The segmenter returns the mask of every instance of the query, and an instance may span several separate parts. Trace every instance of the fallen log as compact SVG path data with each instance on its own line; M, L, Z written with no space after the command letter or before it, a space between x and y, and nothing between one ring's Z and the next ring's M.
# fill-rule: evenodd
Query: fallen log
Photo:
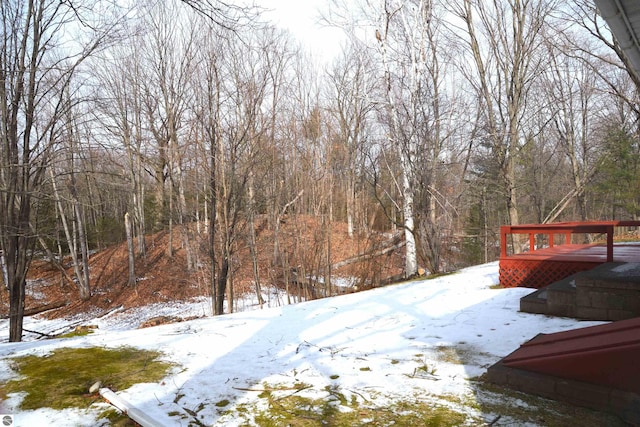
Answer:
M31 316L42 313L47 311L56 309L61 308L67 305L69 303L66 301L56 301L58 302L53 302L42 306L25 309L24 316ZM9 318L9 314L3 314L0 319L5 319Z
M406 244L405 240L395 245L387 247L375 252L364 253L348 259L335 263L331 265L331 270L335 269L351 264L359 262L368 260L376 257L381 256L400 248Z
M50 334L36 331L24 328L23 327L23 331L26 332L38 335L42 338L52 338L56 336Z

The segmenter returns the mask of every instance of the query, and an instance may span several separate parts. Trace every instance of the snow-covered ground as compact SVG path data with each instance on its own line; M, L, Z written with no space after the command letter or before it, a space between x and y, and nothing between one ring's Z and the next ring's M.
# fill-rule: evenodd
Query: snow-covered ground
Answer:
M176 368L160 383L138 385L117 394L165 426L188 425L192 418L184 412L189 407L203 425L235 425L233 415L225 414L216 403L227 400L231 403L223 409L231 410L239 404L256 404L262 384L295 384L300 381L311 386L305 393L320 393L328 386L336 386L362 400L375 393L378 400L417 396L458 396L463 399L474 399L474 389L469 379L483 374L488 367L537 334L555 332L598 323L520 313L518 299L532 291L528 289L491 289L498 281L498 263L490 263L431 280L415 281L362 292L297 304L193 320L136 330L141 319L162 315L190 317L211 313L207 300L196 301L192 304L156 305L142 309L114 311L110 315L80 322L99 326L93 334L76 338L36 340L14 343L0 343L0 382L16 375L10 368L10 358L29 354L45 355L56 348L98 346L109 347L128 346L161 351L165 359L176 364ZM87 408L56 411L46 408L30 411L19 410L20 396L12 395L0 405L0 414L13 414L16 426L100 425L96 417L106 404L95 404ZM29 317L25 322L25 329L52 333L80 320L76 319L50 321ZM1 337L8 337L8 321L0 320ZM488 420L495 415L475 413Z

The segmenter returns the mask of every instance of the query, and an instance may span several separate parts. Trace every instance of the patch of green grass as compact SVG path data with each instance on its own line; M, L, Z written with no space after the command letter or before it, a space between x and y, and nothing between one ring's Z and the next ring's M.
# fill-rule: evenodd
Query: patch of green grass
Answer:
M142 350L130 347L121 347L113 349L92 347L88 348L62 348L42 357L32 355L13 359L11 365L20 377L0 385L0 395L22 392L27 393L19 406L25 410L47 407L58 410L73 407L85 408L95 400L97 396L88 394L89 387L98 381L113 390L120 390L128 388L137 383L156 382L163 378L173 365L157 360L162 355L158 352Z
M115 409L110 409L104 412L103 412L100 418L108 420L111 427L137 427L138 425L131 419L126 415L122 413Z
M327 386L324 390L325 396L312 398L296 393L289 392L290 388L284 387L280 389L276 387L270 387L270 393L261 395L261 398L266 399L267 409L256 410L252 422L262 427L272 427L285 425L299 427L332 425L339 426L387 426L391 425L406 426L456 426L477 420L471 419L466 415L444 406L435 404L417 398L409 399L398 399L392 405L373 406L370 401L361 404L354 394L350 399L336 386ZM245 418L249 424L253 423Z
M223 399L223 400L216 402L215 405L217 407L225 407L229 405L230 403L231 402L227 399Z
M241 425L258 425L262 427L291 426L296 427L319 426L367 426L371 427L402 426L437 426L486 425L491 422L499 421L499 425L517 425L532 424L550 426L574 425L577 419L583 427L610 426L622 426L618 419L610 415L512 391L488 384L479 378L470 382L474 391L462 396L446 394L436 395L420 391L408 396L387 396L380 392L345 390L338 384L332 384L319 389L307 384L300 385L274 384L263 383L259 401L239 405L226 411L225 416L235 420L242 420Z
M56 336L56 338L69 338L85 336L94 333L93 329L78 329L67 333Z

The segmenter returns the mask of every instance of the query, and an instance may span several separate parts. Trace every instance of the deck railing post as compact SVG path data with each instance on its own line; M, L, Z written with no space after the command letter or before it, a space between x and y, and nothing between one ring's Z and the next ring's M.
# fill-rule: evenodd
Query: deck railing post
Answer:
M565 244L571 244L571 232L566 232L565 237Z
M535 234L533 233L529 233L529 248L530 252L531 252L535 251Z
M501 249L501 257L506 257L507 255L506 244L507 246L507 239L506 237L508 226L501 226L500 229Z
M549 237L549 247L553 248L554 246L554 233L552 232L550 232Z

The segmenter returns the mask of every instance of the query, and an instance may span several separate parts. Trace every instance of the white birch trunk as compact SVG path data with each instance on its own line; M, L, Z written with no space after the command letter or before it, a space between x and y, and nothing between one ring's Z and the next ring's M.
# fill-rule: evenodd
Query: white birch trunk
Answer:
M417 252L414 231L414 195L411 183L413 175L412 166L415 162L416 144L412 137L405 141L400 141L397 137L400 127L396 102L393 98L392 88L391 73L387 51L387 30L385 29L384 36L380 41L382 54L383 66L385 73L387 100L392 122L391 137L391 143L396 147L400 159L401 169L401 184L403 223L404 233L406 242L405 249L405 277L410 277L415 275L418 269ZM412 66L411 74L412 86L415 84L416 72L414 57ZM387 29L389 24L387 20ZM386 19L390 19L387 15Z
M8 284L8 273L4 255L1 250L0 253L0 268L2 272L3 283L8 290L9 285Z

